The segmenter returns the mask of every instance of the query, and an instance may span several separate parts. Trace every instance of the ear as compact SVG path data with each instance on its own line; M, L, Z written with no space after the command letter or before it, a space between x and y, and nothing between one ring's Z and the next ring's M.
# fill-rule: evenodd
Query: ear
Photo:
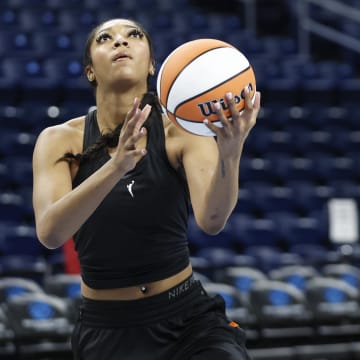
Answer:
M93 82L95 79L95 75L92 67L91 66L87 66L85 69L85 71L87 78L89 82Z
M149 75L153 76L155 73L155 64L153 63L151 63L149 69Z

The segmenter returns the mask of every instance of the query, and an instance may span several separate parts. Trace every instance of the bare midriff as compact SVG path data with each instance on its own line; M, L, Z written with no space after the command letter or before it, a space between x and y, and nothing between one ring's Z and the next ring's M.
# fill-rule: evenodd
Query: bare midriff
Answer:
M168 290L186 280L192 273L192 267L190 263L185 269L174 275L165 279L161 280L123 288L103 289L94 289L89 287L81 280L81 293L86 298L96 300L135 300L159 294Z

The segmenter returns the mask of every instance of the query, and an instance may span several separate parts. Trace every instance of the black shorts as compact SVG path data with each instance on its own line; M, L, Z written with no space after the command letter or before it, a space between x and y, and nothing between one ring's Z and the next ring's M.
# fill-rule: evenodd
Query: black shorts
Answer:
M80 308L80 314L72 338L73 353L76 360L201 360L237 360L250 359L245 348L245 335L243 330L226 317L224 300L220 296L210 297L205 291L200 283L191 276L179 285L161 294L134 301L96 301L83 298Z

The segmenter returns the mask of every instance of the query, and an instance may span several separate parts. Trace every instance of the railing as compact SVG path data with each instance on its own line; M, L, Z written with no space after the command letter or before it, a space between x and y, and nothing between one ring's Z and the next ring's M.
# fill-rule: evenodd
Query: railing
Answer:
M337 0L298 0L297 10L299 25L298 32L299 50L302 55L309 57L311 52L310 46L312 33L343 46L360 53L360 41L355 37L314 20L310 17L309 6L317 6L337 15L337 16L360 24L360 11L356 7L347 5Z

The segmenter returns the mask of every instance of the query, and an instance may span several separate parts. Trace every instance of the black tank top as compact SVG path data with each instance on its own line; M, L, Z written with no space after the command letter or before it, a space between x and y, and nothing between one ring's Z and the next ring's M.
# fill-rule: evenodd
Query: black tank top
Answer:
M187 226L189 210L189 194L184 176L174 170L168 160L165 148L165 136L160 112L155 107L146 122L147 134L147 153L138 163L135 168L124 176L115 186L74 236L75 245L78 252L83 280L88 286L97 289L124 287L160 280L176 274L189 264L189 253L187 239ZM73 187L77 186L111 158L105 149L95 160L83 161L73 182ZM88 112L85 120L84 141L84 150L94 143L100 136L95 110Z

